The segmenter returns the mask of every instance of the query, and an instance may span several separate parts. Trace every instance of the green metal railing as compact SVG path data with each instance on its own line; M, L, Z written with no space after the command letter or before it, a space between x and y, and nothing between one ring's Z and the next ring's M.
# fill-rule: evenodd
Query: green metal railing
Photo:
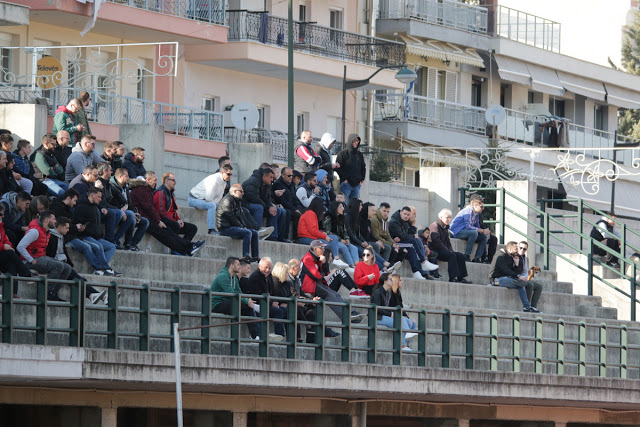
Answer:
M640 327L630 325L580 322L529 316L437 310L390 308L394 315L394 328L388 328L377 325L378 306L370 305L271 297L267 295L250 295L260 306L260 318L240 316L241 298L248 295L213 293L206 289L198 290L126 285L115 283L89 283L82 281L61 281L69 290L69 302L51 302L46 299L47 287L52 280L1 276L2 297L0 304L2 313L1 336L3 343L55 345L145 351L174 351L172 325L177 322L181 328L181 351L198 354L246 355L264 357L275 355L292 359L339 360L349 362L355 359L369 363L384 363L449 368L628 378L638 378L640 371ZM289 310L287 319L267 319L269 307L274 300L295 308L299 302L316 305L315 321L299 321L296 310ZM409 352L402 351L402 315L407 315L417 320L417 350ZM87 285L106 288L109 297L107 305L84 304ZM230 316L211 311L211 295L225 296L233 301ZM287 339L280 342L269 342L269 322L284 324ZM257 319L261 340L252 340L239 322ZM297 327L315 329L315 341L311 343L296 342ZM367 322L353 324L350 312L354 309L367 314ZM325 326L341 332L341 338L324 338ZM339 307L341 315L329 321L326 311L333 306ZM23 299L12 298L13 283L20 283Z
M543 269L549 269L551 255L563 260L587 274L587 281L588 295L593 295L594 280L599 281L609 288L629 299L631 320L635 321L637 316L636 304L640 302L637 298L638 280L640 269L640 265L625 256L627 245L636 252L640 252L637 248L626 241L626 236L630 233L640 237L639 233L623 225L621 237L621 251L617 252L585 233L583 222L592 227L596 223L583 217L584 209L590 209L601 215L606 216L604 212L594 208L579 199L542 199L540 208L534 206L512 193L502 188L459 188L460 202L460 208L464 207L467 193L480 192L496 192L496 204L485 204L485 207L496 207L496 219L485 220L485 224L494 224L499 231L500 243L504 244L504 238L506 230L512 231L523 238L528 240L538 247L543 255ZM559 201L578 202L578 210L577 214L555 215L546 212L545 207L546 203ZM567 255L552 248L554 242L570 248L577 253L587 257L587 265L582 265L569 258ZM526 206L527 210L535 213L538 219L537 223L506 205L507 196L518 203ZM536 236L527 235L526 229L522 230L505 221L507 214L512 215L535 229ZM615 255L619 259L620 268L615 268L607 264L604 260L597 258L593 248L599 248L607 254ZM616 278L629 281L629 290L623 290L603 276L606 271L612 272ZM562 220L566 218L578 218L578 226L573 228ZM579 240L576 244L560 236L564 234L572 235ZM593 269L594 265L601 266L604 274L596 274Z

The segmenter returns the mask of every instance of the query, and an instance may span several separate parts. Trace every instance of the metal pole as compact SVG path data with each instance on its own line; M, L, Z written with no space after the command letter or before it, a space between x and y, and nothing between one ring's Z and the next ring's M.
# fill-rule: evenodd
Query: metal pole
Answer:
M176 383L176 393L177 415L178 427L183 427L182 399L181 380L180 357L180 340L178 327L180 327L178 323L173 323L174 349L175 361Z
M613 168L614 173L612 183L611 197L610 208L610 214L613 215L615 211L614 212L615 204L615 192L617 177L617 151L616 147L617 141L617 129L614 135Z
M341 142L346 149L345 138L345 130L346 120L345 116L346 108L346 89L345 85L346 81L347 66L345 64L344 69L344 73L342 85L342 133Z
M292 0L288 0L288 166L292 168L294 167L294 79L293 56L293 44L294 40L293 35L293 7Z

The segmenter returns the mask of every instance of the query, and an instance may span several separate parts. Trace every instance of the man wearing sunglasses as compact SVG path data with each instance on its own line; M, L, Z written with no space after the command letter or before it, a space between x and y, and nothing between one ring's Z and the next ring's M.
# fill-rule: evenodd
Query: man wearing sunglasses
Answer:
M281 172L281 176L272 184L272 197L276 204L280 205L285 209L287 217L286 220L287 225L293 221L291 241L295 241L298 239L297 232L298 223L301 216L305 209L296 195L296 187L293 181L294 174L292 169L288 167L284 167ZM282 236L287 238L288 236Z
M231 164L225 164L221 166L220 171L208 176L199 182L196 186L192 188L187 199L189 206L203 210L207 210L208 234L217 234L215 222L215 215L217 207L224 194L226 186L233 175L233 168Z
M525 241L520 241L517 246L517 257L514 257L514 262L519 272L519 278L527 283L525 287L528 298L532 307L537 309L539 299L542 292L542 285L540 282L533 280L529 280L529 268L528 259L526 255L528 250L528 243Z

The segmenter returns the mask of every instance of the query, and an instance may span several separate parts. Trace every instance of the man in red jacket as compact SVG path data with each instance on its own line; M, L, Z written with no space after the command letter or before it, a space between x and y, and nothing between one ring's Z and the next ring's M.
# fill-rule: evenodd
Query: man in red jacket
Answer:
M175 198L174 193L176 185L176 180L173 173L168 172L162 175L162 185L153 194L154 203L163 222L175 233L179 235L183 235L185 239L191 241L197 232L197 226L193 224L184 222L181 220L177 212L178 208Z
M336 274L329 271L329 263L326 258L325 253L326 244L319 240L313 240L310 245L310 250L302 257L302 288L304 292L321 298L326 301L333 302L345 303L345 300L338 294L337 289L341 286L343 282L339 280L332 280L331 287L327 282L327 277L331 278ZM364 315L352 309L351 314L351 323L360 323ZM329 306L341 320L341 315L342 307L334 305Z
M132 205L137 209L139 214L149 220L149 226L147 230L150 234L171 250L175 254L192 256L204 245L204 241L200 241L193 243L188 240L181 237L173 232L162 220L156 208L153 198L153 192L157 183L157 179L154 171L146 171L145 180L130 180L130 194Z

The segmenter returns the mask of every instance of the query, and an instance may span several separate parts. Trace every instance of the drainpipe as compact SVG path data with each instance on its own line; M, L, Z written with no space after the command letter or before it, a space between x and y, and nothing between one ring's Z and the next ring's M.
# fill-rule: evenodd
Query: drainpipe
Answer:
M367 100L367 130L367 140L369 143L370 147L374 147L374 95L375 97L374 90L369 90ZM369 0L369 9L368 14L369 26L369 34L371 37L375 37L376 33L375 21L376 17L377 7L378 2L375 0Z

